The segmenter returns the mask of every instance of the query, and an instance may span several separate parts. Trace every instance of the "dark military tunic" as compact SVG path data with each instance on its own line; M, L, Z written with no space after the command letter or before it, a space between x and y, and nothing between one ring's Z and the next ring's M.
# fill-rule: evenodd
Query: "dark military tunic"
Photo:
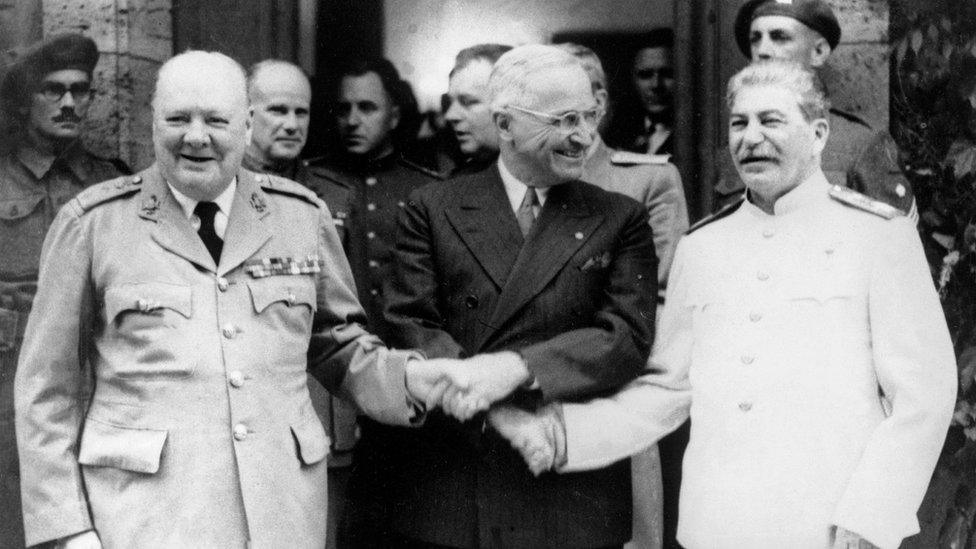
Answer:
M59 157L45 156L33 148L23 147L13 153L0 158L0 476L0 545L22 546L24 542L20 500L20 480L13 420L13 379L24 330L36 288L41 248L49 227L59 209L83 189L92 184L128 173L128 168L118 160L106 160L92 155L76 144Z
M345 230L344 248L351 265L361 302L367 313L369 330L385 341L389 339L389 329L383 317L383 285L392 273L392 252L396 234L397 219L411 191L427 183L441 179L436 173L393 154L373 162L357 162L349 160L321 160L309 162L308 169L312 177L305 183L325 201L336 220Z

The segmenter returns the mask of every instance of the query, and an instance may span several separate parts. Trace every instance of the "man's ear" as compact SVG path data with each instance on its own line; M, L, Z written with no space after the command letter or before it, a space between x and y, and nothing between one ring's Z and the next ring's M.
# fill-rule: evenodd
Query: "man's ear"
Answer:
M396 129L401 121L401 114L400 109L398 105L392 105L389 126L391 131Z
M812 121L815 141L814 145L816 154L820 154L823 150L829 136L829 124L826 118L819 118Z
M500 139L511 141L510 123L511 125L511 116L506 111L496 111L492 113L492 120Z
M809 60L811 68L820 68L825 64L832 51L830 46L826 39L818 35L814 42L813 46L810 51L810 56Z

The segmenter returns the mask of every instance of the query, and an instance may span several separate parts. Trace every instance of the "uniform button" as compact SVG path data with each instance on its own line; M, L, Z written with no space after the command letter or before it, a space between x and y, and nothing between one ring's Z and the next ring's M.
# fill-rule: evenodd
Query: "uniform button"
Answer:
M752 403L748 402L742 402L738 404L738 408L743 412L749 412L752 408Z
M368 264L370 268L379 268L380 265L378 261L374 260L369 260Z
M896 193L898 197L903 198L905 197L907 193L907 189L904 185L899 183L895 188L895 193Z
M231 385L235 388L241 388L244 384L244 377L241 371L232 371L228 376L229 381Z
M246 426L242 424L239 424L234 427L233 434L234 439L238 441L243 441L247 438L248 434L248 430Z
M757 274L757 279L761 281L767 281L769 278L769 274L764 271L759 271Z
M763 230L762 234L764 238L769 238L773 237L775 233L773 229L769 228L768 228L764 230Z
M229 339L233 339L236 335L237 332L235 326L230 324L226 324L222 329L222 333L225 338Z
M473 295L468 295L465 299L465 304L468 309L474 309L478 307L479 301L477 297Z
M403 201L398 201L397 204L398 207L403 208L405 207L405 202Z
M223 277L219 277L217 280L217 286L219 290L219 291L223 292L227 290L229 286L229 283L227 279Z
M375 211L376 209L376 204L374 203L368 203L367 206L367 210L370 211Z
M379 295L379 290L376 288L374 288L370 290L370 294L375 297Z
M373 231L369 231L366 236L367 236L368 239L375 239L376 235L377 234Z
M377 183L377 179L374 177L368 177L365 179L365 183L369 186L375 186Z
M141 176L136 175L138 176L133 177L132 181L134 184L138 184L142 182L142 180Z
M574 238L578 240L582 240L584 238L584 234L581 232L577 232L574 234Z
M748 355L743 355L741 358L741 362L746 365L750 365L751 364L755 361L755 357Z
M762 319L762 315L760 312L754 311L750 313L749 317L750 321L754 322L758 322Z

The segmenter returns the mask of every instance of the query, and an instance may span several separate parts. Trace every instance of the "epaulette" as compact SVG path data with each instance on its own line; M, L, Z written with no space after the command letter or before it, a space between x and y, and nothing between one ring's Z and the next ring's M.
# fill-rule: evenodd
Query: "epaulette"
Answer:
M844 204L879 216L889 220L896 217L905 216L905 212L891 205L871 198L851 189L837 185L832 185L829 191L830 196L834 199Z
M418 164L401 156L398 160L401 164L416 171L417 171L434 179L442 181L446 179L444 175L437 171Z
M834 108L832 108L828 111L831 113L850 122L861 125L869 129L872 127L866 121L854 114Z
M723 207L716 212L700 220L691 226L684 234L688 235L707 225L730 215L739 209L739 208L745 201L745 193L741 197L735 201Z
M617 165L663 165L668 164L670 158L670 154L644 154L625 151L616 151L610 154L610 163Z
M87 211L101 204L136 193L140 190L143 179L138 175L133 176L124 176L93 185L79 193L75 198L83 211Z
M268 174L257 174L259 186L266 192L288 196L302 200L318 208L320 205L317 197L314 192L302 185L288 179Z

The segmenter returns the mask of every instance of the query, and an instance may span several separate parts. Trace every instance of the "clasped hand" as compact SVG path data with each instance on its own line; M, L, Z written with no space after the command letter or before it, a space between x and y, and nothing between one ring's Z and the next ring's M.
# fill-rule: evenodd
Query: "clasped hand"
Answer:
M407 388L415 398L424 402L429 410L439 406L446 413L464 422L479 412L487 411L492 404L505 398L530 379L530 374L521 357L516 353L508 351L495 353L477 355L467 359L434 359L409 361L407 369Z

